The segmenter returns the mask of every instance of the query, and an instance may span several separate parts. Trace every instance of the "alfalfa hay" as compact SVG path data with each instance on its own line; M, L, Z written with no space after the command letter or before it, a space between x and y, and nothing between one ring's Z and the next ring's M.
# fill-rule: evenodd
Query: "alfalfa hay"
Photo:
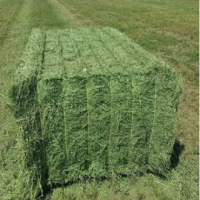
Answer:
M13 102L13 110L21 128L24 141L24 150L26 155L25 164L34 178L34 182L40 181L42 185L61 184L89 177L95 178L106 177L113 173L120 174L130 174L136 171L144 172L149 169L164 174L170 167L170 157L176 135L176 112L180 87L175 71L162 61L145 51L138 45L117 30L109 28L102 29L74 29L47 31L33 30L19 70L21 73L16 74L17 80L11 89L10 96Z

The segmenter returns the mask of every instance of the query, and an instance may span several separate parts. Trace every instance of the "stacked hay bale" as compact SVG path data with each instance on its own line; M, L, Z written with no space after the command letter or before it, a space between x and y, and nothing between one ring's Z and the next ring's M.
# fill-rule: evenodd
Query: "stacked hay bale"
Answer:
M16 82L13 86L10 93L16 118L20 120L19 124L22 128L24 139L24 149L26 153L26 167L33 171L34 180L42 180L41 184L63 184L69 181L73 181L87 177L107 177L111 173L129 174L136 171L144 172L149 169L155 172L164 173L170 168L170 158L176 134L176 112L180 87L175 71L165 63L144 50L123 34L112 28L102 29L77 29L46 31L33 30L18 73Z

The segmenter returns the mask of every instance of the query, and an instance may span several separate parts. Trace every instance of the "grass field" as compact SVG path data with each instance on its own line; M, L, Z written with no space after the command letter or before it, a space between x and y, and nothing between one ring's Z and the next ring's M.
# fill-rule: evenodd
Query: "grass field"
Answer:
M80 1L76 0L0 0L0 121L1 125L0 130L0 196L4 199L23 199L27 189L20 190L20 182L17 178L17 174L21 173L19 160L21 159L22 155L19 150L21 145L18 135L19 131L14 119L6 106L7 100L7 90L13 82L13 76L17 65L18 65L32 28L37 27L47 30L47 29L77 27L103 27L107 26L117 28L131 38L137 43L150 52L160 57L170 64L177 72L183 81L184 89L180 101L178 113L178 129L177 142L174 148L175 152L172 157L174 168L169 174L167 179L162 178L149 173L142 176L135 175L131 177L115 177L110 181L106 180L102 182L94 181L82 183L77 183L64 188L55 188L51 194L46 195L46 199L118 199L153 200L155 199L194 200L198 199L199 193L198 189L199 183L199 164L198 160L199 156L198 111L198 105L199 95L198 91L199 73L198 63L199 59L199 47L198 20L199 9L197 0L125 0L121 1L117 0L84 0Z

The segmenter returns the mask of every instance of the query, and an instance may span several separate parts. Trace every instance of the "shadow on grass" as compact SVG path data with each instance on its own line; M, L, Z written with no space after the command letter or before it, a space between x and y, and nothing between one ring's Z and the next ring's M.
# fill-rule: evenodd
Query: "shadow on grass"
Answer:
M184 149L184 145L182 144L181 144L179 140L176 140L173 147L173 151L171 155L170 162L171 160L171 166L173 169L177 167L179 163L179 160L180 156L182 153Z
M105 177L94 178L88 177L86 176L85 178L84 176L82 180L76 180L70 181L63 183L54 183L50 186L46 185L47 186L43 187L43 194L39 193L37 199L40 200L50 200L54 189L61 188L65 188L70 185L79 183L83 184L87 184L85 183L90 182L96 181L94 182L100 182L98 183L105 181L105 180L109 180L109 178ZM125 176L125 175L121 177L127 177L127 175Z

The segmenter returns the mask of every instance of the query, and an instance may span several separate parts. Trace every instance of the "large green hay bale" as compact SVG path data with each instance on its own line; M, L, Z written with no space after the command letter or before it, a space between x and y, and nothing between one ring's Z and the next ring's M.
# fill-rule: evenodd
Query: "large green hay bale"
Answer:
M25 59L19 69L22 73L16 74L17 80L11 90L11 97L16 118L20 120L19 124L22 128L24 140L24 149L27 155L24 162L34 177L33 181L39 181L43 186L48 180L48 184L63 184L69 181L74 181L87 177L107 177L111 173L129 174L135 172L144 172L149 169L155 172L164 173L170 169L170 159L176 135L176 112L180 87L175 71L162 61L145 51L138 45L117 30L109 28L102 29L78 29L45 31L33 30L31 37L24 55Z

